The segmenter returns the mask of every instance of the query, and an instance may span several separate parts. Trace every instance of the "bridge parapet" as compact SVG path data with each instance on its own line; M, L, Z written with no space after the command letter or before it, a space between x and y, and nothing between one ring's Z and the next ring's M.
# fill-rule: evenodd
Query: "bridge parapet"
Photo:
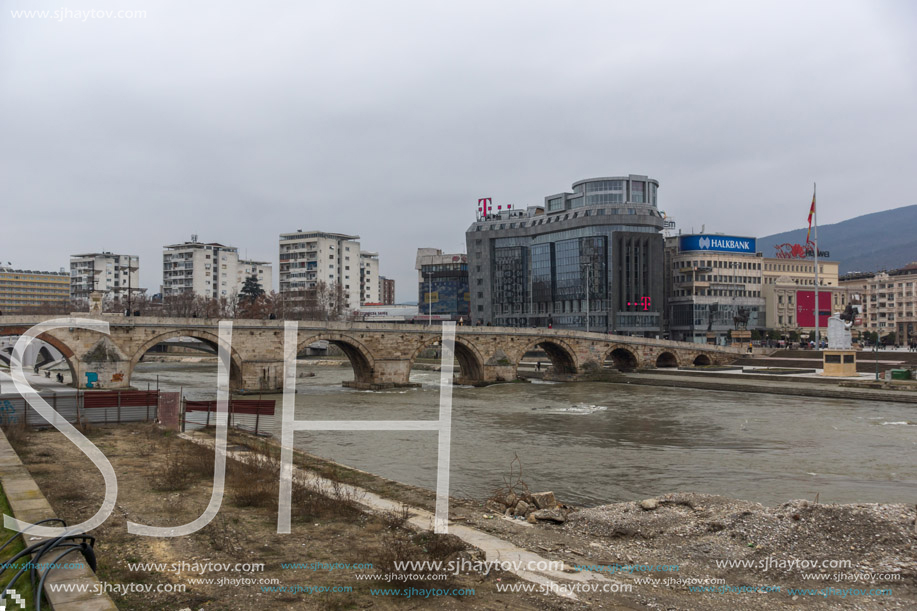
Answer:
M566 380L601 367L610 359L620 369L701 363L718 364L730 362L742 354L742 349L657 339L558 329L459 326L456 330L456 357L461 368L461 383L482 384L515 379L520 361L526 352L539 345L548 355L556 377ZM124 388L130 385L131 374L145 352L161 341L180 336L194 337L215 347L219 340L217 319L150 317L127 317L113 313L94 317L82 312L72 316L109 322L110 336L78 328L56 329L41 336L64 354L79 387ZM355 387L378 388L410 384L411 367L422 350L435 344L441 339L440 327L408 324L299 321L299 350L314 341L326 340L340 347L354 365ZM282 388L284 320L234 320L231 353L231 386L236 389L275 391ZM50 316L0 315L0 334L21 334L36 324L58 317Z

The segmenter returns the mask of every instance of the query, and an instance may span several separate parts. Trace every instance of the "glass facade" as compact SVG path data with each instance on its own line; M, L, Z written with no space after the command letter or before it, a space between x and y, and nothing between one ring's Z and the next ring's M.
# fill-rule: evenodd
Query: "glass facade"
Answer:
M547 196L541 209L531 208L523 214L506 214L474 223L467 233L468 251L479 259L472 262L472 318L475 323L503 326L548 326L660 336L663 301L663 245L661 216L652 205L657 182L647 177L632 175L580 181L573 186L572 193Z
M513 313L518 314L523 312L526 301L526 285L527 269L526 260L528 249L520 246L515 247L495 249L494 258L494 273L493 300L495 311L505 314Z
M602 181L594 181L585 183L586 189L586 193L590 193L606 191L624 191L624 180L604 180Z
M470 294L468 270L468 264L464 261L448 262L422 265L419 270L423 279L419 284L419 314L424 315L430 314L441 316L448 316L455 320L461 317L469 318L470 314Z
M467 276L455 276L451 277L429 277L427 281L421 283L419 314L445 315L456 318L460 316L468 317L470 313L470 298L469 285Z

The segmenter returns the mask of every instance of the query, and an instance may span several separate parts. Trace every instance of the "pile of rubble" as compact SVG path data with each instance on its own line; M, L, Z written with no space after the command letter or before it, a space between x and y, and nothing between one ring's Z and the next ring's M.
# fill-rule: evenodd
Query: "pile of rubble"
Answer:
M547 522L559 524L566 522L570 508L557 502L553 492L528 493L527 491L519 494L512 492L492 498L487 503L488 509L498 514L502 514L508 517L526 521L533 524L541 522Z

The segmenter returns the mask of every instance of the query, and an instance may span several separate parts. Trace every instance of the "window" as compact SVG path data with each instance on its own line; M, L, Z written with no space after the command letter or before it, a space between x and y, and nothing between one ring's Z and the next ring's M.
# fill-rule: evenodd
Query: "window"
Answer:
M645 183L642 181L633 181L631 184L631 201L634 203L645 203Z
M609 191L624 191L624 181L620 180L607 180L605 181L595 181L586 183L586 193Z

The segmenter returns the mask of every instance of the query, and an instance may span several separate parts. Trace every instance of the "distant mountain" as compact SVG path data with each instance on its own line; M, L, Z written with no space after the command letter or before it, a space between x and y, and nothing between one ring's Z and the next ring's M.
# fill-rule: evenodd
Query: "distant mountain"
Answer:
M899 268L917 260L917 204L891 210L868 214L830 225L819 225L818 230L819 251L830 251L829 260L839 261L839 274L854 272L868 272ZM786 243L801 244L805 242L807 227L759 238L757 242L758 250L768 257L774 256L775 246Z

